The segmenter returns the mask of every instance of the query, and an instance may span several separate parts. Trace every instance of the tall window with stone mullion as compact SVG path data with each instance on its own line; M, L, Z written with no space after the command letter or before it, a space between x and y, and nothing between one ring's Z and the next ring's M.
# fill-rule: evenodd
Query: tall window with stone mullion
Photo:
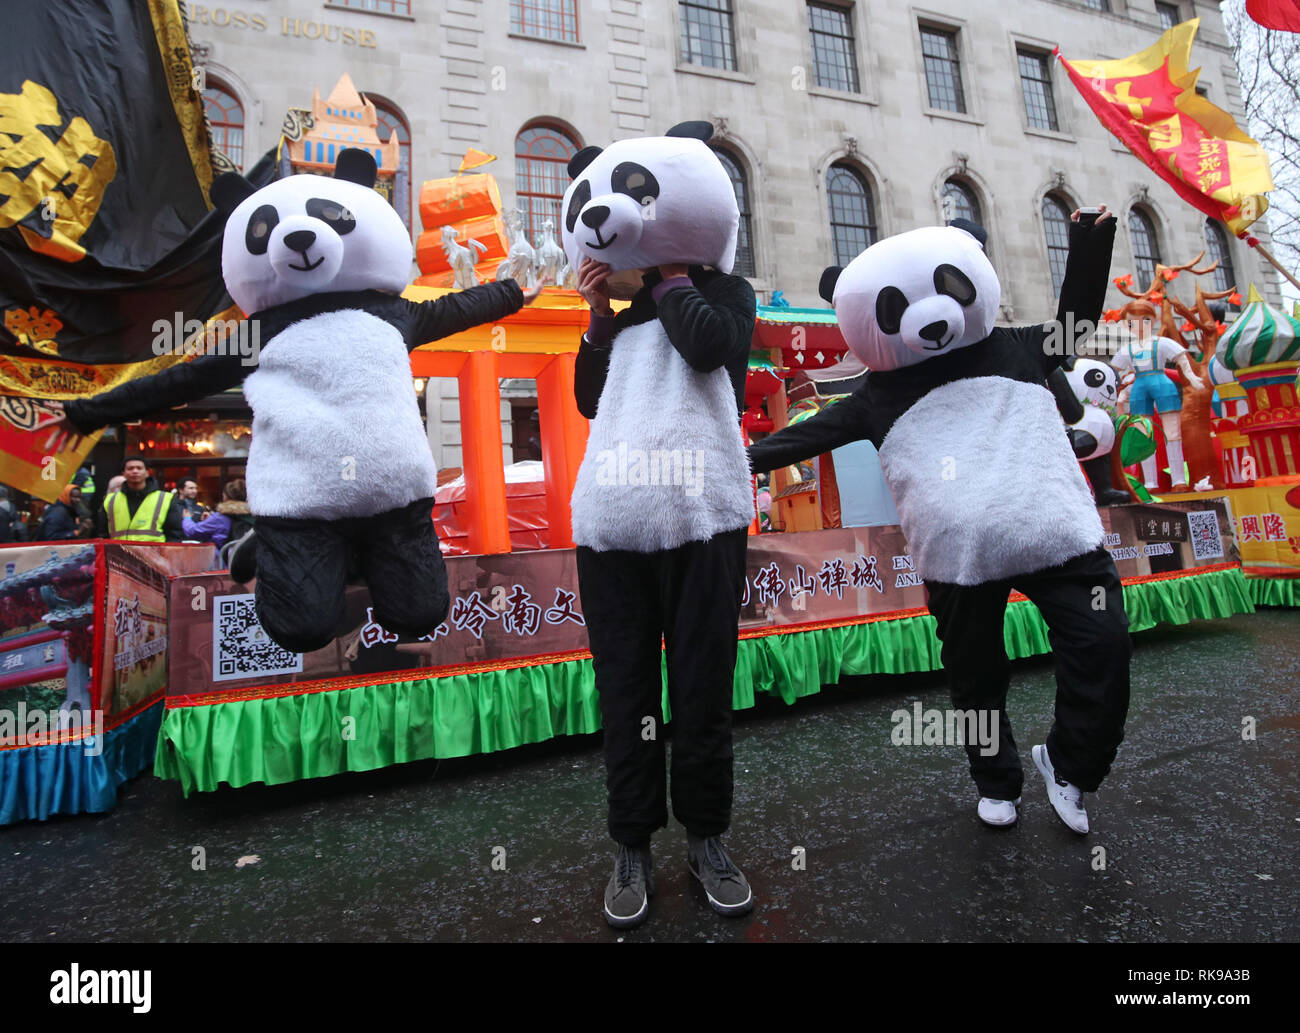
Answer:
M749 194L745 174L738 161L727 152L721 149L715 149L715 153L731 180L740 214L736 254L732 273L739 276L752 277L756 275L756 264L753 249L751 227L751 216L748 198Z
M1204 228L1204 232L1209 260L1218 260L1218 264L1213 274L1213 290L1218 291L1237 289L1236 275L1232 263L1227 236L1217 223L1212 218L1207 218Z
M956 31L921 26L922 53L927 85L929 104L932 108L962 113L967 111L961 74Z
M1053 283L1054 295L1059 296L1063 286L1069 249L1069 236L1070 212L1066 204L1055 196L1047 195L1043 199L1041 208L1049 260L1049 265Z
M876 240L876 225L870 188L859 172L846 165L833 165L827 173L827 186L830 220L836 265L846 266Z
M732 71L737 71L734 37L733 17L730 0L681 0L679 12L681 29L680 56L683 62Z
M536 245L540 240L544 221L550 218L559 240L561 200L569 182L566 163L578 149L577 144L557 128L543 125L529 127L518 134L516 144L516 195L521 213L521 226L531 244Z
M809 2L808 9L813 61L814 81L818 87L849 92L860 92L850 9L836 5Z
M1150 217L1136 207L1129 212L1129 227L1133 248L1137 278L1136 289L1144 290L1151 284L1155 276L1157 264L1161 261L1155 227Z
M1022 50L1018 50L1018 60L1024 100L1028 122L1031 127L1045 130L1058 131L1059 127L1054 101L1048 56L1042 53Z

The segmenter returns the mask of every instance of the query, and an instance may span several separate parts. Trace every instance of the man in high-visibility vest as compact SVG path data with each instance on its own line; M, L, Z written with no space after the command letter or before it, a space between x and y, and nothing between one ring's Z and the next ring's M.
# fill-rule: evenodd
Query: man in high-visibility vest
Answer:
M146 461L140 456L130 456L125 463L123 473L126 481L119 490L110 492L104 500L103 511L105 537L123 541L142 542L182 541L184 537L181 507L176 503L173 493L161 490L148 472Z

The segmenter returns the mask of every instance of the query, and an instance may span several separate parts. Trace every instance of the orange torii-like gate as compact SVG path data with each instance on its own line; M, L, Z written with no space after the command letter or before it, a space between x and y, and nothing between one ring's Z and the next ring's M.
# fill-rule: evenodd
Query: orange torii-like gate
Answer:
M588 323L588 306L576 292L547 287L533 304L497 323L484 325L419 347L410 354L413 377L454 377L458 379L469 552L477 554L510 553L500 409L500 378L536 379L540 429L551 548L572 547L570 498L587 442L588 424L577 409L574 394L574 372L579 340ZM411 285L402 296L417 302L440 297L452 291Z

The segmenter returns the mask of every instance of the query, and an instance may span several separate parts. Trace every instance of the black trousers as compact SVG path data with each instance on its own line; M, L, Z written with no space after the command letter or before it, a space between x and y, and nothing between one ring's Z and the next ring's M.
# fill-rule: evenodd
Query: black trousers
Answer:
M577 549L577 567L603 721L611 838L624 845L642 844L668 820L661 676L661 637L666 648L668 689L673 735L671 784L673 813L690 833L704 837L723 834L729 825L733 789L732 704L740 600L744 583L747 529L743 528L671 550L647 553Z
M1047 739L1048 755L1057 774L1085 792L1095 791L1108 773L1121 743L1129 701L1129 664L1131 649L1121 583L1113 561L1103 547L1061 565L1006 580L967 587L933 581L927 582L930 612L935 616L954 708L999 711L999 751L982 757L979 744L966 744L971 773L983 796L1011 801L1022 794L1023 772L1006 710L1010 665L1004 646L1004 617L1011 588L1021 591L1039 608L1047 625L1055 662L1057 686L1054 723Z
M324 647L339 634L345 614L344 593L352 563L369 587L374 619L391 632L418 637L428 633L445 619L449 606L446 570L432 518L433 499L421 499L407 506L368 517L329 521L297 518L259 517L256 526L256 609L263 628L276 643L295 652L307 652Z

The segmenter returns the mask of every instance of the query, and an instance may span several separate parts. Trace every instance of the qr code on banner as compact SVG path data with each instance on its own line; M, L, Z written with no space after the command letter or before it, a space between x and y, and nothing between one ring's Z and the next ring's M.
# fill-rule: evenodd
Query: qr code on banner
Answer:
M1214 511L1194 511L1187 514L1190 528L1194 559L1201 560L1224 557L1218 514Z
M213 681L257 678L272 675L303 672L303 654L287 651L271 640L263 629L256 615L253 593L214 597L213 646Z

